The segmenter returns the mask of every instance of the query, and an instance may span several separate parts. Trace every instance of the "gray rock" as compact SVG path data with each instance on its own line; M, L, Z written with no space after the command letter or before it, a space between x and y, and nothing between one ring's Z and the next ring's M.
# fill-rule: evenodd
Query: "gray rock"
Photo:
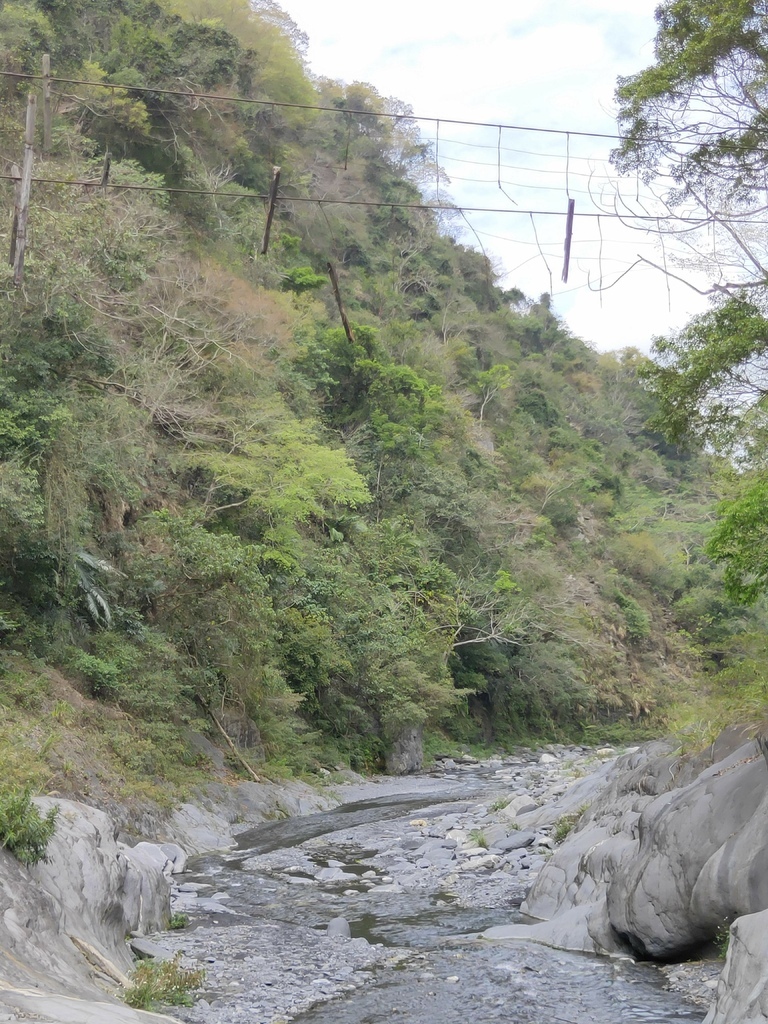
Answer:
M515 819L520 814L524 814L530 811L535 811L538 807L537 803L529 796L525 795L519 795L511 799L507 805L498 812L500 817L511 820Z
M170 870L166 871L166 866L170 863L164 853L154 844L140 843L132 848L122 848L121 855L126 865L122 889L124 903L130 909L130 913L141 921L139 931L146 932L160 930L167 925L170 912Z
M765 815L755 814L765 797L766 769L763 760L746 760L743 755L755 752L753 743L703 772L692 784L654 799L641 813L636 854L611 883L608 890L608 909L612 925L641 954L662 959L680 956L713 937L731 907L737 904L742 913L768 908L768 884L759 854L755 857L753 843L759 841L763 850L768 834ZM744 873L739 853L749 855L750 849L761 869ZM738 877L728 877L729 870Z
M387 770L390 774L397 775L410 774L421 769L423 762L423 753L422 730L419 726L410 726L404 728L394 741L386 759Z
M137 936L130 939L129 945L133 953L140 959L153 959L162 960L171 959L173 955L168 949L153 941L141 936Z
M536 838L535 833L531 831L519 830L511 834L502 840L493 845L502 851L507 852L518 850L532 845Z
M339 881L347 879L356 879L357 876L350 872L346 872L339 868L333 867L326 867L317 872L314 876L317 881L327 882L332 881Z
M90 1001L80 998L27 991L10 991L0 990L0 1007L11 1009L16 1013L8 1019L15 1020L31 1017L35 1020L58 1024L139 1024L179 1024L175 1019L165 1015L135 1010L115 1002L105 1002L103 992L98 1001Z
M171 874L177 874L182 873L186 870L187 856L185 852L181 847L174 843L162 843L160 848L167 858L171 865Z
M480 830L488 847L498 847L501 842L506 839L508 830L504 824L498 823L488 824L482 823Z
M337 917L332 919L328 922L327 929L327 935L331 937L351 938L351 933L349 923L344 917Z
M703 1024L765 1024L768 1019L768 910L759 913L741 917L731 925L729 947L725 965L717 989L716 1000Z

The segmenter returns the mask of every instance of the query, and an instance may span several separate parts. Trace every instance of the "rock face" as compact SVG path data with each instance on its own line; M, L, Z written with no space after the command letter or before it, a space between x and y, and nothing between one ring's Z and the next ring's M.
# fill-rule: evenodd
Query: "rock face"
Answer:
M397 775L409 774L419 770L423 763L423 745L422 730L415 726L405 727L395 740L386 760L387 770L390 774Z
M3 980L17 995L33 988L37 997L46 992L58 995L105 997L103 978L105 964L113 979L132 970L132 959L124 938L129 931L144 932L167 926L170 885L164 869L169 862L167 856L151 844L142 844L153 852L128 850L116 841L113 821L101 811L69 801L41 798L35 802L43 812L55 804L60 808L55 833L48 846L48 860L27 868L0 849L0 952ZM9 987L1 992L2 1000L10 1005Z
M715 747L710 758L681 759L656 743L625 756L570 789L558 809L562 813L591 788L591 804L575 832L559 847L539 875L521 909L541 923L490 930L487 937L526 937L566 948L607 953L628 952L661 960L680 959L711 939L737 916L768 909L768 874L764 869L764 852L768 844L768 776L765 763L752 742L729 750L742 736L732 736ZM517 818L523 827L537 827L544 812L551 818L553 806Z
M741 917L731 926L729 948L725 966L718 985L716 1002L705 1019L704 1024L764 1024L768 1018L768 910L764 912Z

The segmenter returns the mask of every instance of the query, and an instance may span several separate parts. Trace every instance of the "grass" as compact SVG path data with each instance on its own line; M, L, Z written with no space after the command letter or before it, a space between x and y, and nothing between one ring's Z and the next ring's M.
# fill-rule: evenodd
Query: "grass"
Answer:
M589 804L584 804L575 811L563 815L558 818L554 825L552 836L553 840L558 844L564 841L567 836L571 833L580 819L588 808Z
M469 834L471 839L475 842L477 846L488 850L488 840L482 829L473 829Z
M205 979L205 969L194 969L186 968L181 965L181 954L177 953L173 959L160 961L144 960L138 964L133 974L131 987L126 989L124 998L127 1004L136 1009L153 1010L164 1005L191 1006L194 1001L192 993L201 987Z
M730 939L730 923L724 923L717 931L714 938L714 944L717 950L718 959L725 960L728 952Z
M176 912L171 915L168 926L169 930L180 930L186 927L189 923L189 917L186 913Z
M503 810L512 800L512 795L504 797L500 797L489 805L489 811L496 812Z

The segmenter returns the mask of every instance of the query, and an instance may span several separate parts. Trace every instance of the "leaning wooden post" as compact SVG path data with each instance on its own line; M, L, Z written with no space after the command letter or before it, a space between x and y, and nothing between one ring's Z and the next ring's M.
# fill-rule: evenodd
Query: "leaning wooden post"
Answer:
M13 281L16 287L20 286L23 280L24 260L27 241L27 227L34 155L34 134L37 104L35 96L30 93L28 97L25 136L25 145L20 188Z
M338 280L335 269L332 263L328 262L327 267L333 289L334 294L346 336L350 344L355 344L355 338L343 305Z
M260 255L265 255L268 250L271 228L275 210L276 202L281 170L280 166L273 166L272 171L273 176L268 201L268 207L265 225L262 242L260 250Z
M11 168L11 175L14 181L14 206L9 255L9 262L11 266L15 266L15 261L21 194L21 171L17 164L13 164Z
M52 145L52 111L51 88L51 62L49 54L43 54L42 59L43 118L43 143L42 152L44 157L47 157L50 153Z
M107 150L104 157L102 169L102 174L100 182L100 186L102 190L102 194L106 196L111 164L111 154L109 150Z

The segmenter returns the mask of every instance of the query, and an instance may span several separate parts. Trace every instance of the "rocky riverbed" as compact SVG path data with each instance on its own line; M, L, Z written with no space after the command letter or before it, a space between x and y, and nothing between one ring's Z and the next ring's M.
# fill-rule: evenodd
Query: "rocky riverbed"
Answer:
M442 759L434 770L405 778L367 780L338 771L324 795L295 783L213 787L200 802L180 807L153 842L137 842L118 830L106 813L81 804L43 798L41 810L57 802L60 811L48 861L26 869L0 849L0 1020L34 1019L45 1024L144 1024L162 1019L119 1003L135 954L159 959L179 954L186 965L207 971L195 1004L173 1010L174 1017L195 1024L274 1024L291 1018L306 1024L371 1024L394 1016L400 1024L484 1024L488 1021L578 1024L669 1024L706 1019L705 1024L768 1024L768 885L763 861L768 844L768 790L762 756L742 734L732 731L699 755L684 757L663 742L624 752L567 747L519 752L488 761ZM723 971L713 941L731 920L730 946ZM171 905L190 920L182 930L163 932ZM641 962L648 950L677 961L664 968ZM694 964L686 954L707 948L712 956Z
M664 990L664 977L654 968L547 950L531 943L500 944L479 938L486 929L521 920L519 905L579 815L578 808L531 828L521 825L527 814L551 806L577 782L616 759L614 750L555 747L484 762L444 760L436 772L415 778L346 785L338 793L351 799L341 810L243 830L234 853L196 858L172 892L173 911L190 916L189 927L157 938L156 955L182 953L187 966L207 969L203 998L174 1014L191 1024L274 1024L334 999L328 1020L375 1020L389 999L396 998L416 1022L438 1012L443 1021L508 1020L511 1005L519 1022L544 1019L588 1022L701 1020L702 1010Z

